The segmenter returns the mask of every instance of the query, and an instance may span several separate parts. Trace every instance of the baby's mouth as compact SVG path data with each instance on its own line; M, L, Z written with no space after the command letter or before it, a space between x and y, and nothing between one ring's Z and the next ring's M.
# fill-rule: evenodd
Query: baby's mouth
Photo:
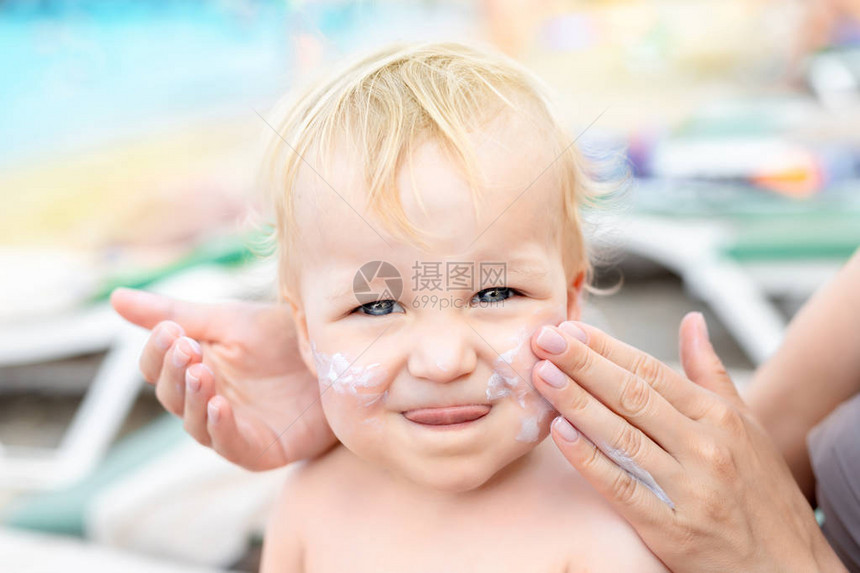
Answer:
M447 425L470 422L484 417L491 409L491 405L480 405L475 404L471 405L423 408L404 411L403 415L412 422L430 425Z

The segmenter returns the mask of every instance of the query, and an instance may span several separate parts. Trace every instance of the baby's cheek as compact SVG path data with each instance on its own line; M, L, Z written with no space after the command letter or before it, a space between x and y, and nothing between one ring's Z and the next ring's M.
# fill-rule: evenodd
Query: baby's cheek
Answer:
M538 359L531 351L527 336L514 359L513 366L523 377L513 392L520 410L520 428L516 437L517 441L530 442L535 442L547 433L552 414L554 410L550 403L534 389L532 382L532 371Z
M531 442L537 441L548 433L549 426L552 416L555 412L554 407L541 396L532 388L530 387L524 400L527 405L522 408L521 419L521 426L516 438L518 441Z
M317 350L316 345L312 343L312 352L317 371L321 394L330 391L339 394L350 395L358 398L357 402L369 406L374 404L385 396L387 388L387 378L383 367L377 363L363 365L352 359L347 354L335 353L330 355Z
M339 440L353 451L357 451L361 449L359 445L367 434L375 429L373 418L368 415L370 408L365 406L354 396L338 393L330 390L321 395L321 403L325 417L332 431Z
M342 441L349 438L355 431L377 423L375 415L387 397L388 378L385 369L379 364L360 365L343 353L326 354L319 351L312 342L313 357L317 369L321 401L325 415L333 431Z
M520 426L516 439L525 442L535 442L548 433L549 423L556 410L534 388L532 382L532 371L539 358L530 349L530 336L540 327L547 324L558 324L565 317L561 310L548 310L534 315L530 326L520 329L514 337L516 345L500 355L494 363L494 371L488 382L487 398L493 400L505 397L517 403L520 419Z

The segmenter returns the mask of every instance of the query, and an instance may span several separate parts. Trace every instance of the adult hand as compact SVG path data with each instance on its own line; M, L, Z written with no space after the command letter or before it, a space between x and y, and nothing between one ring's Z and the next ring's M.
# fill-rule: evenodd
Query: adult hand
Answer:
M687 378L644 353L582 323L564 322L558 327L544 327L532 338L532 350L542 360L533 371L533 385L561 413L552 426L552 437L569 462L629 521L654 554L674 572L775 571L846 571L819 530L812 511L772 442L745 406L709 342L703 316L693 312L681 323L681 360Z
M152 331L140 357L140 367L145 379L155 386L158 399L167 410L183 419L185 429L200 443L210 447L227 459L250 470L267 470L322 453L337 442L325 419L319 400L318 384L300 359L292 317L283 305L240 302L207 305L180 301L154 294L127 289L117 289L112 293L111 302L115 310L127 320Z

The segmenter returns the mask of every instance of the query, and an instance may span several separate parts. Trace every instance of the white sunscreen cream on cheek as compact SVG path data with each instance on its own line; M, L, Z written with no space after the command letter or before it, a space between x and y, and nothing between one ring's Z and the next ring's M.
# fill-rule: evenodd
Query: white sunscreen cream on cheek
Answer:
M340 353L329 355L318 351L314 342L311 341L311 350L322 392L326 392L329 388L340 394L347 394L361 398L364 406L370 406L387 395L387 391L380 392L377 388L385 379L385 373L380 364L376 363L364 366L356 364L344 354Z
M527 328L521 328L514 337L515 343L514 347L500 354L494 362L494 371L488 381L486 396L488 400L496 400L506 397L513 397L523 411L520 430L516 437L517 441L532 442L539 440L540 424L544 417L553 411L552 406L532 388L529 378L537 358L526 345L529 337Z
M540 425L547 416L554 413L554 409L548 401L531 389L526 391L530 396L531 405L527 408L530 412L522 417L520 431L516 438L518 441L533 442L538 440L540 433Z

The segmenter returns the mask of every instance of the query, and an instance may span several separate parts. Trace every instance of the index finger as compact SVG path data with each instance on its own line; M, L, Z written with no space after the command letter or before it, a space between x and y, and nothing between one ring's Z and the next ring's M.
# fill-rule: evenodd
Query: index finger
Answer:
M686 416L695 420L700 419L708 410L713 399L708 392L651 355L614 338L599 329L581 322L565 321L558 326L565 333L585 343L588 347L608 360L644 380L658 393L677 410Z
M164 321L172 321L180 325L188 336L198 339L209 340L213 325L217 318L213 314L209 305L176 300L166 296L139 290L120 287L114 290L111 294L110 300L113 307L123 318L139 326L149 329Z
M612 362L585 346L581 341L558 329L544 325L537 339L533 352L539 357L554 363L565 378L556 376L554 385L545 375L541 377L570 397L565 405L552 392L546 394L542 385L535 384L536 389L573 423L578 423L571 415L578 409L595 412L595 408L585 406L588 397L573 398L579 388L588 396L595 398L607 408L629 423L621 423L616 435L635 433L637 429L642 432L672 456L682 447L687 435L696 431L693 421L675 408L643 379ZM606 441L608 437L599 436L583 428L591 440L596 443ZM542 366L541 374L554 372ZM621 445L618 449L627 450L632 448ZM568 379L576 384L566 384ZM633 444L633 440L622 440Z

